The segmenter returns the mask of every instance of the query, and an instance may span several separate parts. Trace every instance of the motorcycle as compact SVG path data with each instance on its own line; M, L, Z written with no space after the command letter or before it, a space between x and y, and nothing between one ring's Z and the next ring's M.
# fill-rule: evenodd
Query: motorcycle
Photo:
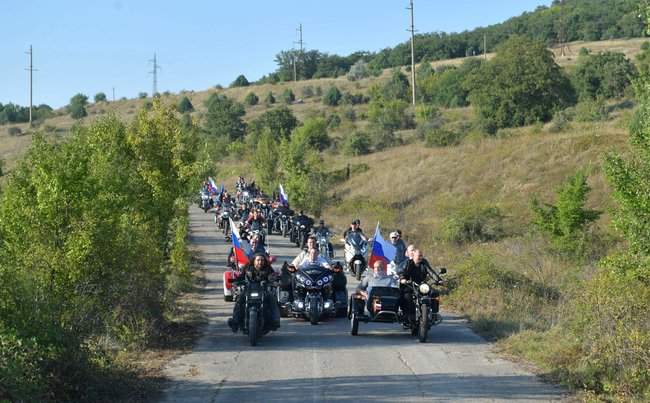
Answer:
M227 268L223 274L223 283L224 301L230 302L236 300L239 295L239 288L234 285L234 281L241 275L241 271L236 262L234 253L231 248L230 256L229 254Z
M366 300L359 293L350 297L348 316L351 325L350 334L357 337L360 323L378 322L389 323L399 323L406 329L410 330L412 336L417 336L421 343L426 342L430 328L442 322L442 318L439 312L439 292L426 283L419 284L415 282L409 282L403 281L403 285L411 290L412 302L415 307L414 320L410 320L407 315L401 310L399 302L402 294L398 287L373 287ZM439 285L443 282L439 276L434 284ZM445 268L440 268L440 275L447 273Z
M245 298L245 316L242 328L242 332L247 335L251 346L255 346L259 338L263 335L271 331L266 320L265 301L267 294L274 293L273 286L264 281L255 281L247 279L242 287L241 297Z
M330 262L334 257L334 252L333 247L330 241L331 234L328 229L324 231L319 231L315 232L315 234L320 255L326 257Z
M211 200L209 194L205 193L202 193L201 196L201 210L202 208L206 214L211 208Z
M312 325L318 324L321 319L326 316L334 316L336 313L336 306L332 297L332 290L334 278L330 270L317 265L312 265L303 269L299 269L295 274L295 286L293 290L294 298L293 304L289 307L292 314L296 317L303 317L309 320Z
M368 245L367 241L363 239L360 233L353 231L348 233L344 241L345 243L345 260L349 271L353 273L357 280L361 280L363 273L367 267L367 260L366 260Z

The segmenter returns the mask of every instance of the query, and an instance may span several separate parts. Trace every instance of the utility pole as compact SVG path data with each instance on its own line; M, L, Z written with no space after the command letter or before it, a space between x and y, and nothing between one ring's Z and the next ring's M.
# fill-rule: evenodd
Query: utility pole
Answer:
M415 40L414 36L416 31L414 25L414 9L413 0L410 0L410 6L406 9L410 10L410 14L411 22L410 27L407 31L411 32L411 68L412 90L412 103L415 107L416 101L416 84L415 61L415 57L414 46L415 48L414 40Z
M115 101L115 87L112 87L112 99L114 103Z
M293 76L294 80L292 81L296 82L297 80L297 71L296 60L295 49L292 49L292 56L293 72Z
M150 74L153 74L153 88L152 97L153 97L158 93L157 86L157 71L162 68L158 65L156 53L154 53L153 59L149 61L153 64L153 68Z
M299 56L301 60L304 60L303 54L304 50L303 32L303 28L301 22L296 30L299 32L299 40L294 42L294 44L298 44L300 47L300 51ZM297 63L295 54L295 50L294 53L293 57L294 67L294 81L297 81Z
M32 115L33 103L33 72L38 70L33 68L33 50L31 44L28 52L24 52L29 55L29 67L25 69L29 72L29 94L30 92L29 99L29 124L31 128L33 121Z

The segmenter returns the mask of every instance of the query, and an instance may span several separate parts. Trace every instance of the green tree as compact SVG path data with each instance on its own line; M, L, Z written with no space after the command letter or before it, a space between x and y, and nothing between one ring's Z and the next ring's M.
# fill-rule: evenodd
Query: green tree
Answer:
M72 97L68 106L67 109L73 119L80 119L87 116L86 106L89 98L85 95L80 93Z
M231 84L230 87L244 87L249 86L250 83L249 82L246 77L242 74L243 75L239 75Z
M601 212L594 210L585 209L586 198L590 189L587 183L587 176L582 172L577 172L560 187L557 193L557 201L555 205L546 203L542 204L538 199L534 198L531 205L534 216L533 224L540 230L549 235L559 249L575 254L580 254L586 230L588 225L599 218Z
M254 138L253 144L256 144L258 139L263 131L268 129L276 142L284 139L288 139L292 131L297 127L299 122L290 109L284 105L273 109L264 113L249 124L248 131L248 135Z
M599 54L583 56L579 57L578 64L573 73L572 80L580 98L587 99L594 99L599 97L612 98L623 96L627 87L631 84L637 73L635 66L627 59L623 53L609 52L599 53Z
M328 90L323 97L322 100L325 105L332 106L337 106L339 103L341 99L342 95L341 93L336 86L331 86Z
M499 128L525 125L540 121L549 121L554 113L574 103L575 99L574 91L569 80L554 61L552 53L542 43L522 37L516 36L510 39L497 50L497 56L492 60L485 63L465 80L465 87L470 93L469 97L486 129L490 132L494 132Z
M297 128L292 135L292 137L299 137L301 141L305 141L309 147L321 151L328 147L332 143L327 131L327 121L322 118L311 118L304 121L303 125Z
M242 139L245 132L245 123L241 120L245 113L244 106L220 94L213 93L206 102L207 109L203 131L210 136L225 138L232 140Z
M399 68L395 68L392 72L390 80L384 84L381 90L381 95L388 100L402 100L408 102L411 98L410 84L408 78L403 74Z
M271 193L277 184L279 172L279 164L277 140L267 127L262 133L253 155L253 166L257 181L264 190Z
M194 107L190 100L187 96L183 96L178 103L177 108L179 112L183 114L194 111Z
M354 156L364 155L370 152L371 141L369 136L364 132L360 131L356 131L346 137L344 142L343 149L345 155Z
M107 100L106 94L102 92L98 92L100 93L95 94L94 98L94 102L97 103L102 102L106 102Z
M244 100L244 103L250 106L253 106L258 104L259 100L258 96L253 92L249 92L246 96Z
M147 92L139 92L138 97L140 99L146 99L148 96Z
M360 59L352 65L347 75L347 79L350 81L357 81L370 76L370 69L367 63L362 59Z

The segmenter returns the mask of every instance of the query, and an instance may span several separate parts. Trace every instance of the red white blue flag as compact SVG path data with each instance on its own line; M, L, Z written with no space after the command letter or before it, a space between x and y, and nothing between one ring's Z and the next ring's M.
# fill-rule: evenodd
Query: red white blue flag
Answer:
M235 257L237 261L237 264L248 264L249 260L245 250L242 244L239 232L232 219L230 217L231 236Z
M394 260L396 253L396 248L390 242L385 240L382 236L380 230L379 223L376 228L376 231L372 240L372 246L371 255L369 261L369 267L372 268L375 262L379 260L384 261L386 267L390 262Z

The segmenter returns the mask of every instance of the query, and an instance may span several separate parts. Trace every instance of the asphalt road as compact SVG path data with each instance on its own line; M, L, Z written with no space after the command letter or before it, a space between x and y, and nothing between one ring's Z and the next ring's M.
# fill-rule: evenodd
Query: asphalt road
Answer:
M345 318L331 319L314 326L303 320L283 317L280 330L263 336L256 347L249 346L246 337L240 333L233 334L225 322L232 312L232 303L223 301L222 276L229 244L216 229L212 216L193 206L190 210L191 222L191 241L199 251L207 270L207 284L200 296L200 302L209 319L202 336L191 352L171 362L164 372L171 380L163 398L165 402L307 402L351 401L358 402L504 401L531 402L564 400L566 391L558 387L541 382L536 376L515 364L500 358L491 352L491 345L470 330L462 319L443 313L443 323L431 329L427 343L422 344L396 324L360 324L359 336L354 337L349 334L349 321ZM293 258L300 251L280 236L270 236L269 241L271 254L279 257L280 262ZM349 288L356 286L356 280L348 277Z

